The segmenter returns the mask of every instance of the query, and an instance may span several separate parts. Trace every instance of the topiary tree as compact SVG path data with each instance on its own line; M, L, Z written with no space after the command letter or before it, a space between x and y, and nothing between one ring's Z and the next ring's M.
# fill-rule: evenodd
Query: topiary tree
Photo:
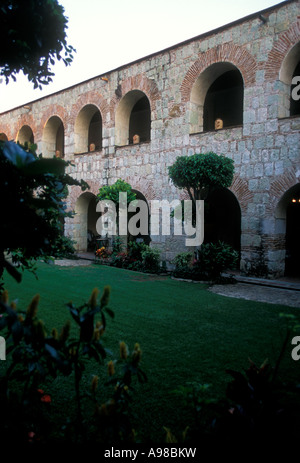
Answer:
M106 185L101 187L97 196L97 201L102 201L109 200L115 203L117 210L119 207L119 193L122 192L127 193L127 204L136 199L136 194L132 190L132 186L120 178L112 185Z
M177 188L186 190L192 202L193 207L192 218L192 222L195 227L196 219L196 200L205 200L210 192L219 187L228 187L232 184L234 169L233 160L222 155L218 155L212 152L196 154L190 156L179 156L173 165L168 168L169 172L169 176Z
M0 15L0 41L1 45L0 58L0 75L4 76L7 84L10 78L16 81L16 76L21 70L28 78L28 80L34 84L34 88L42 88L42 86L52 81L52 76L55 74L50 70L56 59L63 61L66 66L70 65L73 59L74 48L67 44L66 33L68 19L64 15L64 8L59 4L57 0L32 0L28 1L16 0L1 0Z
M197 200L205 200L210 192L214 189L220 187L229 187L233 181L234 167L233 160L222 155L218 155L212 152L196 154L190 156L182 156L178 157L173 165L169 167L169 175L175 186L180 189L184 189L188 192L189 196L193 203Z

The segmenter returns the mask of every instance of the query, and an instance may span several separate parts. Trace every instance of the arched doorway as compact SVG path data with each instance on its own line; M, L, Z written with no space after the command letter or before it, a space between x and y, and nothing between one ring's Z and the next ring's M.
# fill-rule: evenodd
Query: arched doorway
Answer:
M75 209L75 214L74 223L75 221L74 239L76 243L75 247L77 251L82 252L95 252L97 243L96 239L98 235L96 228L97 219L99 218L100 213L96 212L96 196L89 192L85 192L79 196L76 202Z
M284 275L290 277L300 277L300 244L299 240L300 234L300 182L286 191L278 203L275 213L275 223L277 232L281 234L284 239L282 241L285 245L285 250L283 247L282 251L285 251L284 271Z
M204 224L205 222L204 235L204 241L205 243L222 241L228 244L240 254L241 246L241 211L239 203L236 197L229 189L223 188L217 188L210 193L205 203Z

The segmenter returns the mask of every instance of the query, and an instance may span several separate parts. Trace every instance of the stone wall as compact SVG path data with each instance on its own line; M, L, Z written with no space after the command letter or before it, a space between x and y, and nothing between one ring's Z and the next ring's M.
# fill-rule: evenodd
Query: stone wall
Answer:
M148 199L184 199L185 195L173 186L168 177L168 168L178 156L211 151L233 158L235 167L235 175L231 190L238 200L241 211L241 270L249 274L259 267L272 277L284 274L285 243L284 217L276 218L276 209L283 195L300 182L300 116L289 116L289 98L293 71L300 58L300 19L299 2L291 0L185 42L69 88L0 115L0 130L10 139L17 139L21 127L31 127L39 152L46 152L45 128L53 116L59 118L64 128L64 158L73 162L68 172L75 178L86 180L90 186L90 193L96 195L101 185L114 183L119 177L125 180ZM224 72L238 69L243 79L243 120L241 125L203 132L203 111L205 96L211 83ZM151 134L149 142L129 146L126 136L130 112L141 95L146 95L150 103L151 117ZM102 147L100 151L82 152L81 143L85 135L88 118L96 109L100 111L102 122ZM72 220L66 220L66 233L84 242L85 224L80 224L80 220L87 220L81 204L88 204L87 200L78 205L79 189L74 187L70 191L68 202L70 209L82 211ZM184 240L177 241L174 237L152 237L152 244L163 249L163 259L170 262L177 252L184 249ZM261 13L267 22L259 18Z

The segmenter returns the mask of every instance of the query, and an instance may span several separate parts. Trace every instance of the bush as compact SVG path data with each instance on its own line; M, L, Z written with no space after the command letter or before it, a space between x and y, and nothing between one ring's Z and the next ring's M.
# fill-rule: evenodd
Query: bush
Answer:
M160 270L160 253L159 249L155 248L148 247L143 251L142 252L142 267L143 271L153 273L158 273Z
M235 268L238 258L238 254L232 247L225 243L220 241L216 243L212 243L202 244L197 254L197 258L193 265L193 273L196 277L200 277L204 280L214 280L218 279L225 270L231 268Z
M192 265L193 253L191 252L183 252L178 254L177 254L173 262L175 265L175 269L178 271L184 270L191 269Z
M67 306L77 328L77 338L72 333L70 320L66 321L59 333L55 327L50 333L38 316L39 294L34 297L26 310L18 310L15 302L9 303L7 291L3 292L0 301L0 329L4 334L6 341L7 364L5 373L0 376L0 400L1 418L0 427L1 443L26 444L57 442L67 439L74 443L96 442L101 443L131 441L134 436L131 421L129 403L131 399L132 382L135 375L140 383L147 380L145 373L140 369L141 350L137 342L130 354L124 341L120 343L119 358L108 359L114 355L104 347L102 338L107 326L106 315L114 318L114 313L108 306L111 288L106 285L99 301L97 288L94 289L88 302L78 307L70 302ZM49 383L59 376L70 377L74 382L74 393L70 395L64 424L62 429L57 423L51 407L52 397L48 392L43 392L49 387ZM82 378L88 361L104 366L108 376L97 395L99 378L96 374L92 379L91 392L83 391ZM103 389L105 385L113 387L111 398L103 403ZM86 399L90 399L94 413L90 416L86 409ZM119 363L122 369L119 373Z
M234 268L238 259L238 253L227 244L220 241L216 243L212 243L202 244L197 253L196 259L192 262L193 253L180 253L174 258L175 268L173 275L176 277L186 278L196 280L201 280L206 281L211 280L215 281L219 279L221 275L221 273L230 268Z

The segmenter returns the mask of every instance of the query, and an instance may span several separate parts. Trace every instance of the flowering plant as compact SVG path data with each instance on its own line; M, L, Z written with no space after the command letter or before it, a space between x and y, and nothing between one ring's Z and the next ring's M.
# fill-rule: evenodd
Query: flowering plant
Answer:
M102 247L97 249L95 253L96 258L101 259L106 259L111 256L112 252L107 249L103 246Z
M74 338L71 321L67 320L59 332L54 328L50 333L38 315L40 295L35 295L26 310L19 310L15 301L9 301L8 291L4 290L0 298L0 332L2 331L6 340L7 366L6 372L0 372L0 408L1 412L0 435L4 441L21 440L31 444L49 442L49 430L57 433L57 425L52 415L53 396L43 391L48 381L60 375L74 379L75 418L67 417L63 433L75 436L76 442L87 439L87 429L93 420L96 427L94 432L106 439L129 440L132 436L132 427L129 415L129 406L132 378L135 374L139 382L146 382L146 376L140 368L141 352L139 344L135 345L132 354L128 355L124 341L120 347L120 360L107 360L113 354L103 346L103 338L106 328L106 315L114 318L114 312L109 308L110 286L105 286L100 298L98 288L94 288L88 301L77 307L71 302L66 305L78 331L78 336ZM111 399L106 403L102 403L104 397L100 394L101 403L96 395L99 378L96 374L92 381L92 393L83 393L82 386L86 364L89 359L101 366L106 365L109 378L104 384L114 386ZM94 405L94 415L86 418L85 401L89 396ZM117 366L122 361L122 371L118 375Z

